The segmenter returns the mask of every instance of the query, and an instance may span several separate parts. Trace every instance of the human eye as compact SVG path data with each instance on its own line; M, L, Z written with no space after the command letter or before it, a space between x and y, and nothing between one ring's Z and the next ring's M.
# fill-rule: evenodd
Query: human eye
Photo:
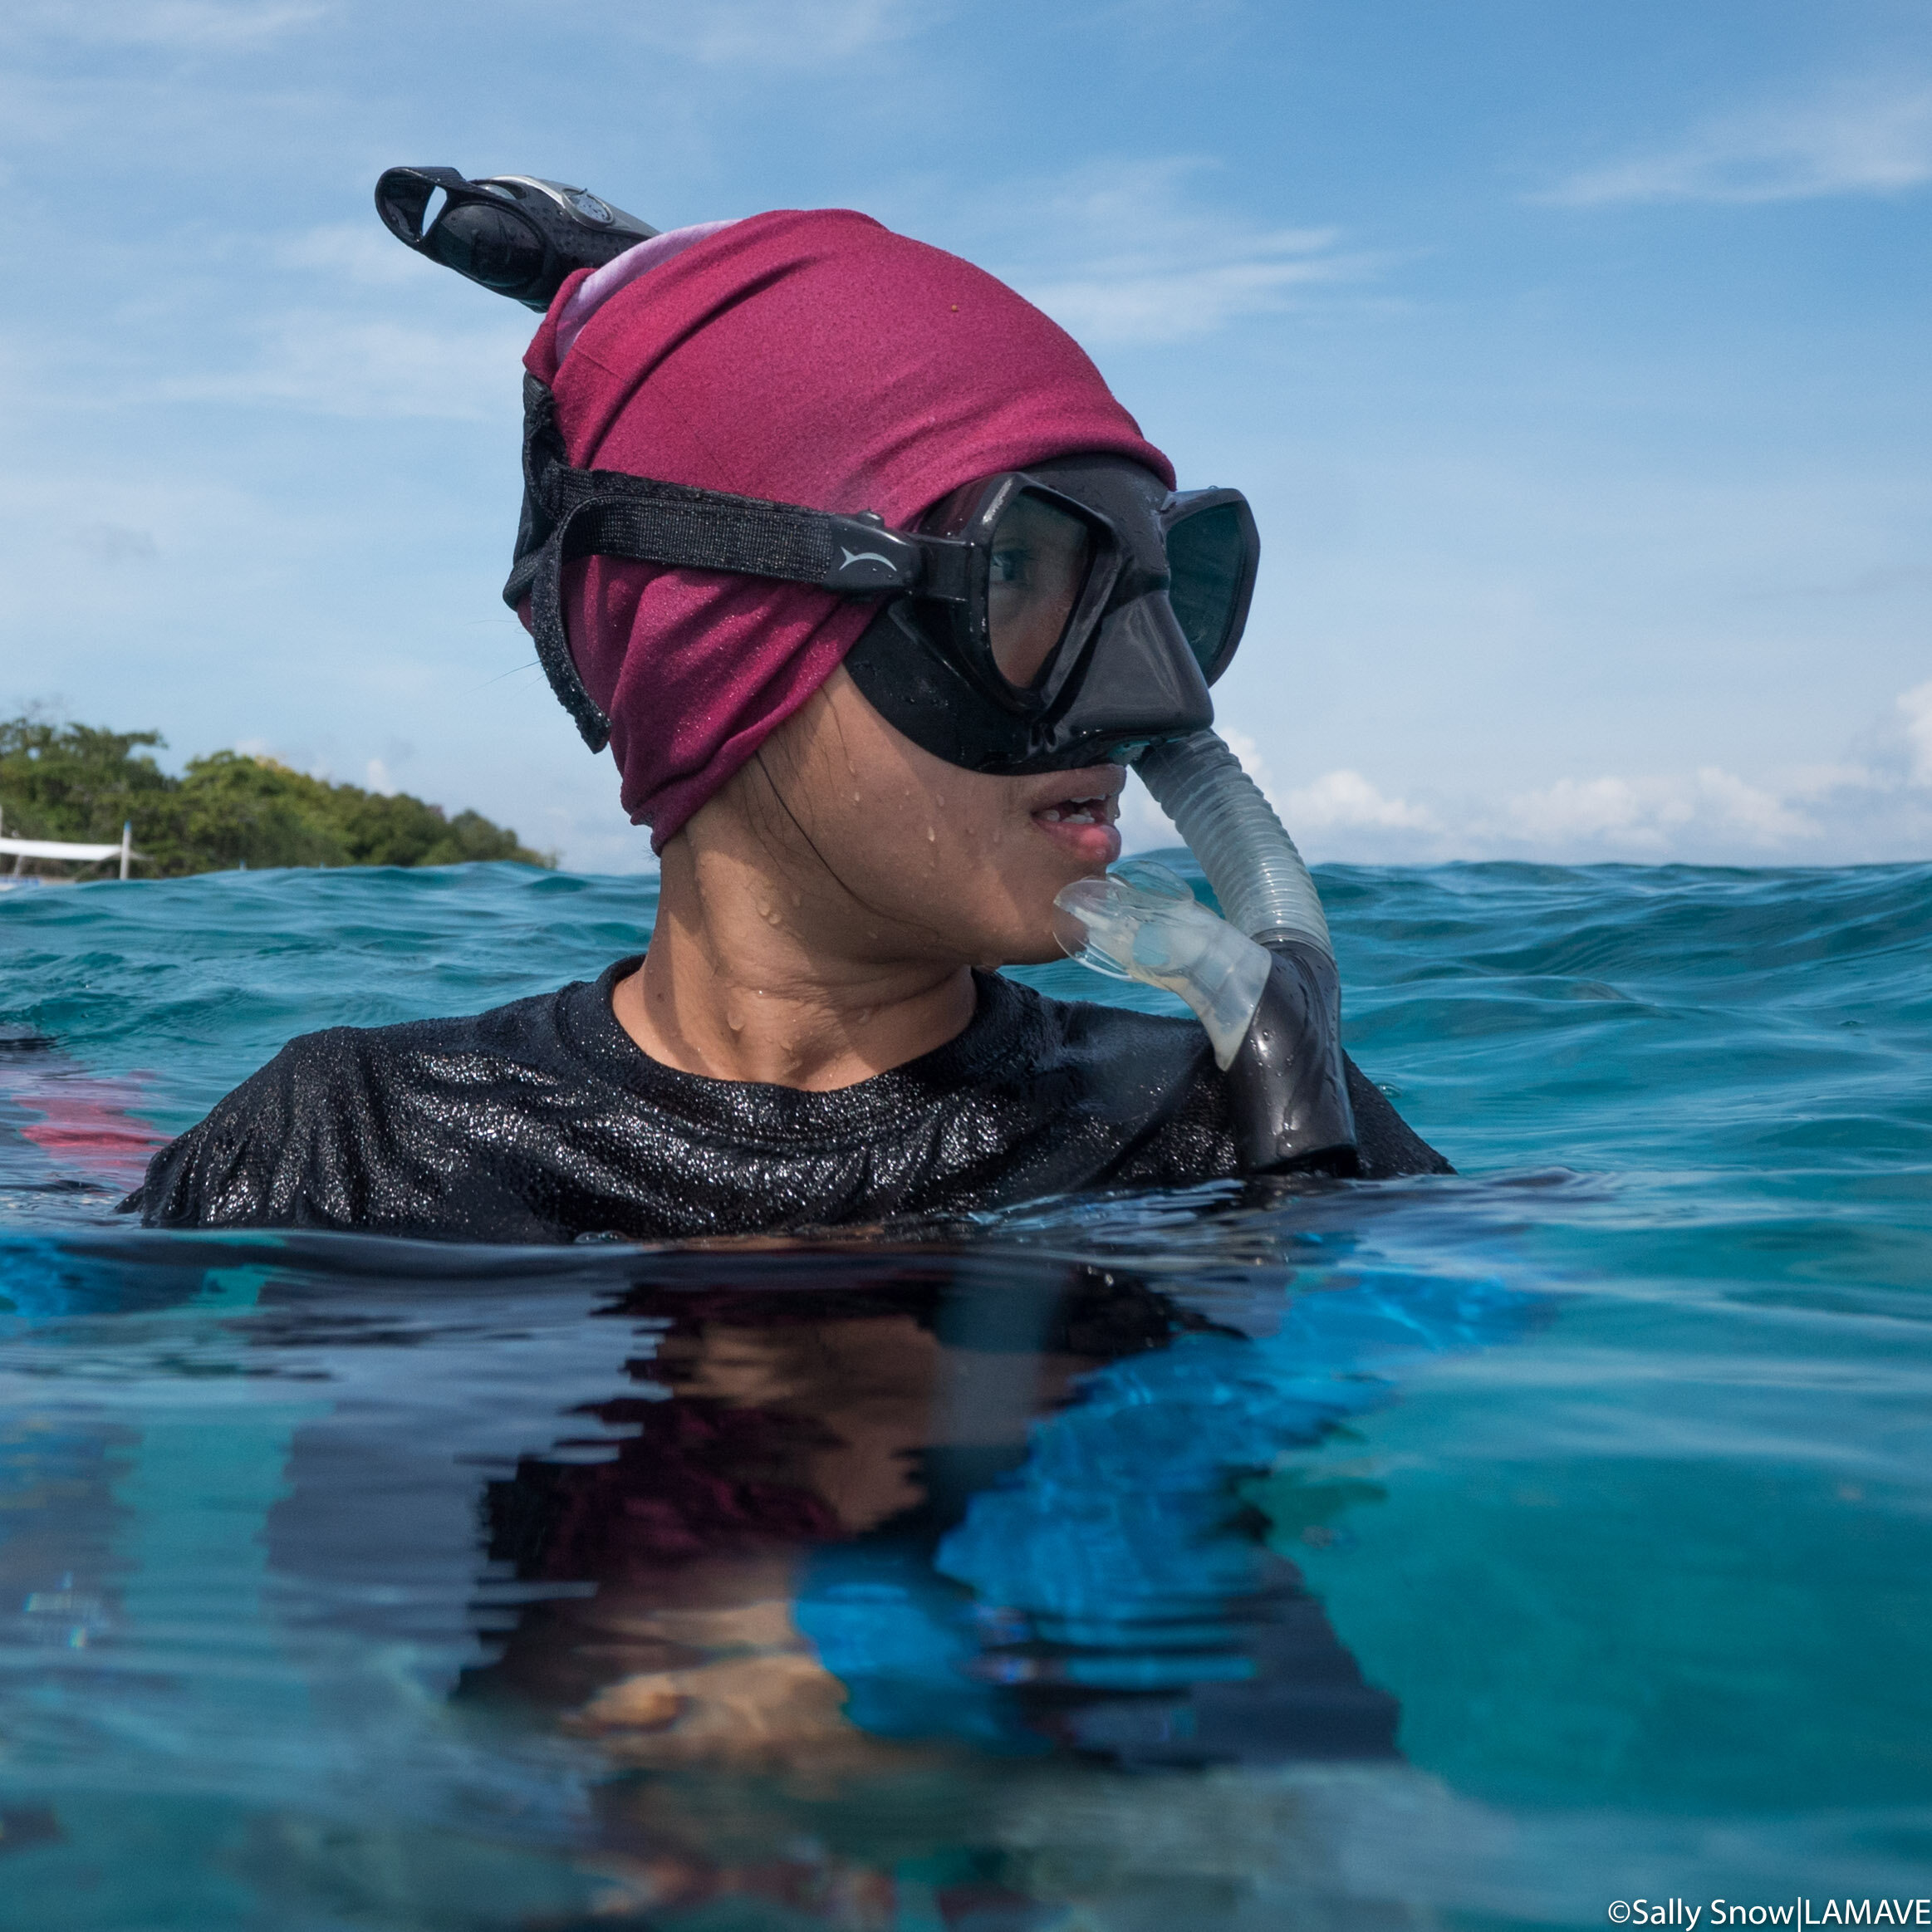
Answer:
M993 548L991 557L991 580L993 584L1010 587L1024 586L1031 576L1032 550L1027 544L1008 542Z

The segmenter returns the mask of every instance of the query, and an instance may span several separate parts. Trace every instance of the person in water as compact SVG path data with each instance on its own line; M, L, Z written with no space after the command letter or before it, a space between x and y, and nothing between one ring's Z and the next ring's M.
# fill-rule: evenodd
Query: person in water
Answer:
M527 353L527 500L513 595L555 688L593 744L608 738L631 821L648 826L662 871L649 949L585 982L475 1016L301 1037L155 1158L129 1207L155 1226L302 1226L491 1242L694 1237L980 1211L1075 1189L1179 1187L1241 1172L1228 1087L1199 1024L1037 994L996 968L1059 958L1055 895L1120 856L1116 817L1135 718L1109 699L1176 642L1195 729L1212 713L1169 603L1160 555L1175 476L1068 335L991 275L848 211L779 212L660 236L563 283ZM858 598L816 583L756 513L776 503L846 518L832 573L885 573L919 542L941 558L989 552L981 593L999 662L961 675L969 649L907 596ZM1369 1178L1448 1169L1350 1062L1358 1172ZM1039 714L1086 716L1086 735L1032 758L998 750L1013 713L1080 677ZM1065 665L1111 542L1111 644ZM679 567L635 557L736 557L738 569ZM983 696L989 674L1018 694L1004 709ZM1158 595L1120 601L1135 569ZM705 518L727 535L680 548Z

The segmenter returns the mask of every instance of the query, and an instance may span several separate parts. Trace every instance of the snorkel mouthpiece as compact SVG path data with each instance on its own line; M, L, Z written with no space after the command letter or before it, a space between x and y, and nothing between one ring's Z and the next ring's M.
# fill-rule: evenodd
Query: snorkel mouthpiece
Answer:
M1078 880L1058 893L1054 902L1064 915L1060 941L1071 956L1096 970L1163 988L1183 999L1196 1013L1209 1036L1217 1063L1226 1072L1250 1027L1272 964L1268 951L1199 903L1179 876L1152 861L1131 861L1105 878Z

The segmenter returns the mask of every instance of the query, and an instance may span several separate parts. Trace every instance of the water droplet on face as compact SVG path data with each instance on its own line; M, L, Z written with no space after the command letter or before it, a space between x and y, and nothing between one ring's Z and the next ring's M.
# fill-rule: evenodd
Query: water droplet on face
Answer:
M927 829L927 836L929 842L936 842L936 829L929 824Z

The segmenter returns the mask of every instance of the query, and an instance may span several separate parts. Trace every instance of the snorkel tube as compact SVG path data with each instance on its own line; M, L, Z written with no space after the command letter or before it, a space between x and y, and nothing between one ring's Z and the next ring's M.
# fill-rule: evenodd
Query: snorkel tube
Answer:
M1145 559L1130 641L1153 623L1186 674L1141 723L1119 713L1086 725L1099 757L1131 760L1199 861L1226 916L1219 919L1179 880L1143 865L1068 887L1056 902L1076 925L1067 949L1087 963L1176 993L1200 1016L1228 1082L1239 1165L1247 1174L1357 1171L1356 1134L1340 1036L1339 975L1318 895L1292 838L1223 741L1204 725L1213 713L1207 691L1238 640L1253 580L1253 521L1236 492L1194 493L1141 508L1159 527ZM508 601L532 595L539 658L593 750L604 744L609 725L578 679L554 596L535 595L546 558L554 580L568 557L596 553L821 585L846 596L881 597L880 618L895 612L895 589L920 595L924 547L960 544L890 530L872 514L853 517L612 473L571 470L550 422L548 390L526 380L526 505ZM495 292L542 311L575 270L602 267L660 232L586 190L528 174L469 179L448 167L402 167L384 173L375 194L383 223L404 245ZM1186 592L1191 554L1197 582L1217 589L1223 640L1185 628L1204 620ZM936 714L954 723L954 704L940 702Z
M1135 767L1196 857L1230 924L1270 954L1272 967L1246 1036L1228 1074L1243 1165L1253 1174L1297 1169L1351 1174L1356 1168L1356 1134L1341 1047L1339 973L1321 900L1302 856L1267 799L1217 733L1204 731L1145 752Z
M1263 793L1218 733L1207 730L1147 748L1134 766L1194 855L1226 916L1217 920L1179 880L1157 866L1130 865L1106 879L1078 880L1055 901L1082 929L1076 957L1096 968L1163 988L1183 998L1200 1017L1228 1081L1238 1159L1246 1174L1356 1172L1356 1132L1341 1041L1339 973L1319 896L1298 849Z

